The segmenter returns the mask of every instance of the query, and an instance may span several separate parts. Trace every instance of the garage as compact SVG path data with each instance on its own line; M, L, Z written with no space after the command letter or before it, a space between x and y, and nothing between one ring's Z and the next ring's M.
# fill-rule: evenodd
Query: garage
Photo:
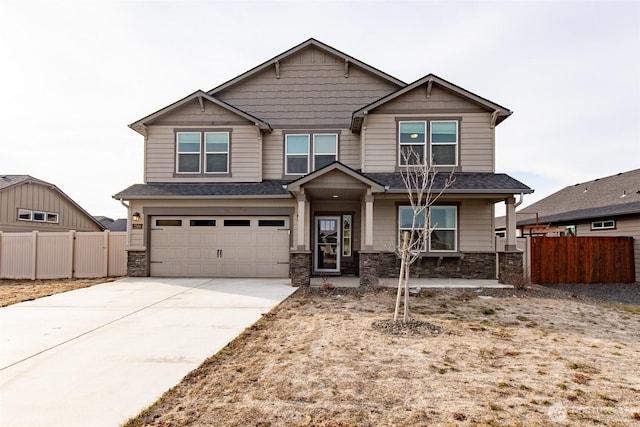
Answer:
M157 277L289 277L289 217L258 216L156 216L151 218L150 243L150 275Z

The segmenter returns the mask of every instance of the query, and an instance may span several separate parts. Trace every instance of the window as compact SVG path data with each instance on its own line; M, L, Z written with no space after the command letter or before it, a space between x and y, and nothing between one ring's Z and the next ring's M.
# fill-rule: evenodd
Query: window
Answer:
M303 175L309 173L309 135L286 135L285 144L285 175Z
M250 221L249 219L243 220L245 219L231 219L229 220L224 220L224 226L226 227L230 226L235 227L250 227Z
M343 220L342 235L343 233L342 246L343 250L342 256L348 257L352 255L352 215L343 215L342 220Z
M312 134L289 134L285 135L285 175L305 175L311 171L319 169L337 160L338 156L338 135L333 133L320 133Z
M411 165L423 165L425 160L426 136L426 122L423 121L399 122L399 165L403 166L408 164Z
M229 145L229 133L225 132L207 132L205 135L205 153L206 158L205 163L206 164L205 171L207 173L228 173Z
M605 220L603 221L596 221L592 222L591 227L592 230L598 230L615 229L615 221L613 220Z
M56 213L47 212L47 217L46 221L50 223L58 223L59 221L59 215L60 214Z
M457 250L457 208L454 206L432 206L430 209L430 227L433 229L429 239L429 245L430 251L449 251L453 252Z
M284 227L285 225L285 221L283 220L262 220L262 219L258 221L258 226L261 227Z
M197 219L195 220L190 220L190 224L189 222L190 227L212 227L216 226L216 220Z
M433 165L444 166L457 166L458 126L458 121L430 121L431 133L431 157Z
M31 210L23 209L18 209L18 215L17 219L23 221L32 221L33 217L33 213Z
M198 132L177 132L177 173L200 173L200 161L201 139L201 134Z
M156 220L156 226L161 227L181 227L182 225L182 220L178 219L160 219Z
M45 222L46 220L46 212L36 211L34 211L33 214L33 221L36 222Z
M428 238L424 237L425 215L425 209L417 214L414 233L414 241L419 242L416 246L419 250L424 251L428 249L431 252L455 252L457 249L457 207L453 206L433 206L429 208L429 224L432 231ZM403 235L405 231L411 231L413 218L413 210L411 206L399 206L398 216L399 220L399 246L403 243Z
M413 165L424 165L427 158L431 158L431 165L438 166L458 166L458 120L434 120L432 121L400 121L398 125L399 136L398 134L399 147L398 166Z
M182 130L176 132L176 174L228 174L230 171L230 131L225 131L213 130L209 131L203 130Z

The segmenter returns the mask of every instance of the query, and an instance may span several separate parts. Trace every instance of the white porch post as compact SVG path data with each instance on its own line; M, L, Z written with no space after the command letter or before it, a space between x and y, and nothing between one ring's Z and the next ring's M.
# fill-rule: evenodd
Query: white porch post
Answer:
M506 234L505 251L517 251L516 240L516 226L515 203L515 197L510 197L505 199L506 209Z
M305 226L306 212L305 206L306 204L306 196L303 189L297 196L298 209L297 210L297 239L296 243L297 247L297 250L306 250L305 240L306 232L307 231Z
M365 250L373 250L373 207L374 197L371 193L371 190L369 189L365 198L365 240L364 238L365 246Z

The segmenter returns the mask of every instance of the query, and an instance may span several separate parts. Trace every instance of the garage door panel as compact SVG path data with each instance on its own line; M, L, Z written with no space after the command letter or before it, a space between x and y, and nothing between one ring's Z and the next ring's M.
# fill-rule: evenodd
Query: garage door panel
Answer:
M163 226L152 227L150 244L152 276L231 277L288 277L289 243L288 218L284 217L158 217ZM152 217L152 226L157 224Z

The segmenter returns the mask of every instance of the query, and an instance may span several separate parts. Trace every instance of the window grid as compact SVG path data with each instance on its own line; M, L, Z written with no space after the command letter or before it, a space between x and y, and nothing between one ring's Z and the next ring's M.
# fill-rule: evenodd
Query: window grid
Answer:
M205 173L228 173L229 169L229 132L205 132ZM224 159L221 162L220 159Z

